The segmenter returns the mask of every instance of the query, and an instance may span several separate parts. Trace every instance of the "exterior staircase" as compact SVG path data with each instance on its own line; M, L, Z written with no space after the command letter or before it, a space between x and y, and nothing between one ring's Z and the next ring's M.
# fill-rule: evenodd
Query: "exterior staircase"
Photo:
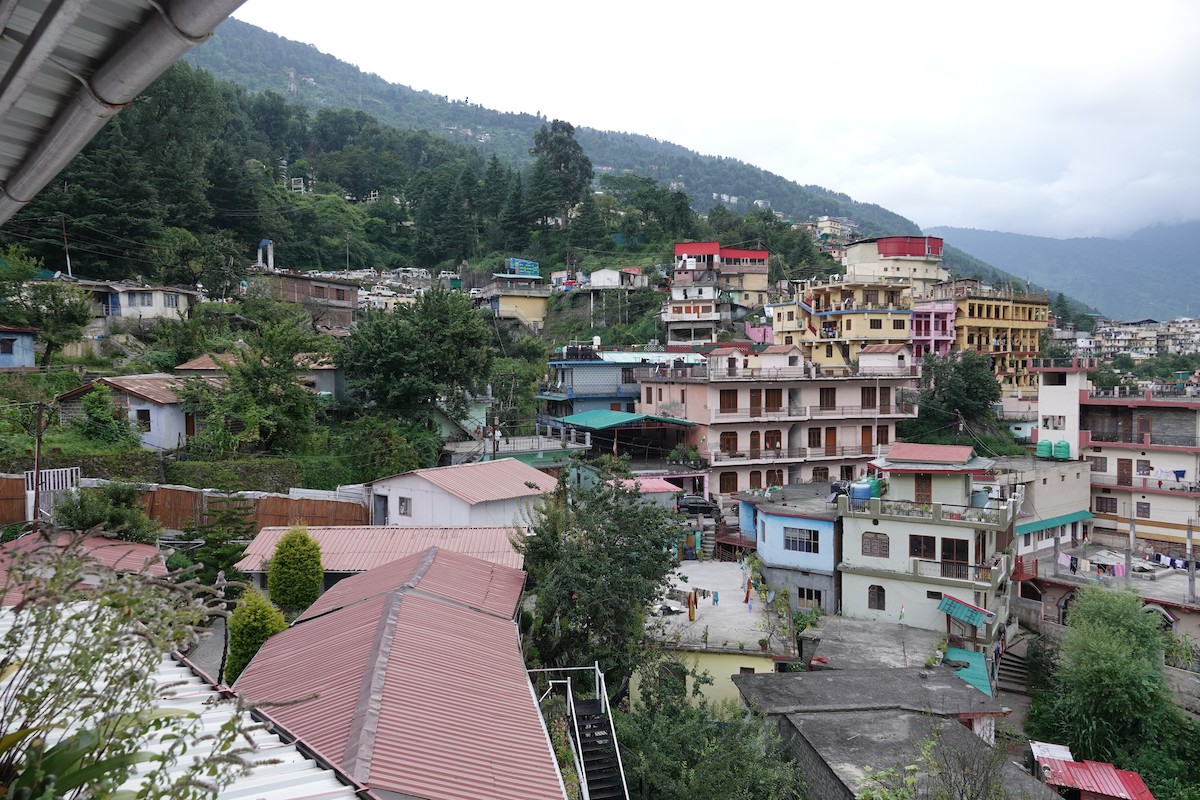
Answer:
M996 685L999 690L1022 694L1028 694L1027 685L1027 665L1023 656L1009 650L1002 655L998 667Z
M618 756L612 723L601 700L576 700L573 705L575 714L575 724L572 728L572 735L577 737L576 745L583 761L582 777L586 786L585 796L591 800L628 799L620 761Z

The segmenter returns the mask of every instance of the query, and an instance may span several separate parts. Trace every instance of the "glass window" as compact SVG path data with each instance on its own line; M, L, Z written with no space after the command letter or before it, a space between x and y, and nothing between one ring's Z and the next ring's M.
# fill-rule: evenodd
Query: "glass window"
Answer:
M737 390L721 390L719 397L719 413L736 413L737 409Z
M782 530L784 534L784 549L788 551L811 553L815 554L819 553L819 534L817 530L786 527Z
M1117 499L1114 497L1102 497L1095 497L1095 509L1097 513L1113 514L1117 514Z
M936 537L923 535L909 535L909 556L929 560L936 560Z
M179 308L179 295L176 293L164 293L164 305L168 308Z
M752 470L749 475L749 487L752 489L758 489L762 488L762 473L758 470Z
M1092 456L1084 459L1090 463L1092 472L1108 472L1107 461L1107 457L1097 456Z
M768 487L779 486L783 486L783 471L780 469L770 469L766 471L766 481Z
M885 591L883 587L879 585L871 585L868 590L868 608L874 610L885 610L886 606Z
M886 558L890 558L890 547L889 538L887 534L876 532L864 532L862 539L862 555L875 557Z
M719 489L721 493L729 494L738 491L738 472L722 472L719 478Z
M719 447L722 452L731 453L736 451L738 446L738 436L737 432L727 431L721 433L719 439Z
M881 330L883 326L881 319L870 319L869 322L869 328L872 330Z
M1136 502L1136 516L1139 518L1150 518L1151 514L1150 506L1150 502Z
M402 516L412 516L412 511L411 498L407 497L397 497L398 513Z
M0 354L14 354L16 340L12 338L0 339Z

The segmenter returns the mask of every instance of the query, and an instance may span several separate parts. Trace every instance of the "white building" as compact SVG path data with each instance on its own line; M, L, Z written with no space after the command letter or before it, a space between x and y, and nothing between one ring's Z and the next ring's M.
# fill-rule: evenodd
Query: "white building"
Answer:
M182 378L162 373L147 374L102 378L59 396L57 400L60 404L60 418L63 423L83 415L81 399L98 385L107 386L112 392L114 401L118 408L127 411L129 419L140 434L142 447L153 450L174 450L186 445L187 439L195 435L197 422L194 413L184 411L180 404L177 392L182 386Z
M541 495L554 489L557 483L554 478L515 459L502 459L417 470L384 478L365 484L370 503L372 524L405 527L493 527L525 524L526 516Z

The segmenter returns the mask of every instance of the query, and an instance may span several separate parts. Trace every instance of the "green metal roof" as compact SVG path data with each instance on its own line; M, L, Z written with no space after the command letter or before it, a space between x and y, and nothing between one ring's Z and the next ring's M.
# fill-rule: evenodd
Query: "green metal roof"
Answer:
M976 652L950 646L946 651L945 660L966 662L968 666L956 669L956 674L966 682L975 687L987 695L992 696L992 689L988 674L986 659L983 653Z
M985 612L977 607L948 595L944 595L938 606L938 611L945 613L954 619L979 628L985 623L987 616Z
M1067 514L1016 525L1016 534L1021 534L1037 532L1046 529L1087 519L1093 518L1093 513L1086 511L1078 511Z
M667 417L603 409L595 409L555 419L557 422L588 430L601 430L650 420L685 426L696 426L694 422Z

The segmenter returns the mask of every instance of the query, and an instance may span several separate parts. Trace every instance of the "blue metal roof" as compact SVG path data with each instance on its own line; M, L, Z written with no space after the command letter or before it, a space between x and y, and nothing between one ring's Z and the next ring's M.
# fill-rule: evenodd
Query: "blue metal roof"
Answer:
M970 685L974 686L987 695L992 696L992 689L988 674L986 659L984 654L955 647L949 647L946 652L945 661L954 661L965 662L968 666L956 669L956 674Z
M981 627L986 621L987 613L975 606L948 595L944 595L938 606L938 611L945 613L954 619L975 627Z
M1016 534L1032 533L1070 523L1093 518L1093 513L1086 511L1078 511L1067 514L1025 523L1019 523L1016 527Z

